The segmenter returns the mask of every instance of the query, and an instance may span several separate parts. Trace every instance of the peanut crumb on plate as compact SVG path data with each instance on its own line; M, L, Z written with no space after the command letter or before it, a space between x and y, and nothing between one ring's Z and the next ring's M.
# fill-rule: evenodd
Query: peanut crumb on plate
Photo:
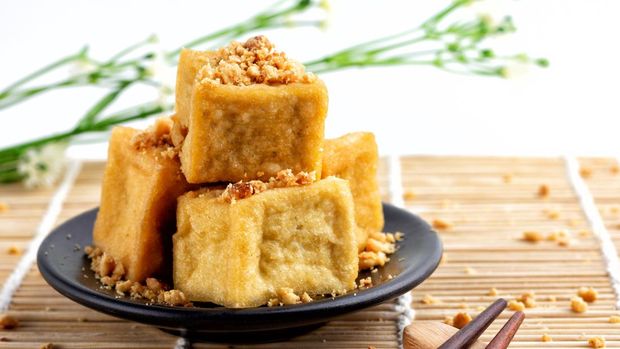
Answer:
M372 284L372 279L370 276L359 280L358 288L365 288L372 287L373 283Z
M605 348L606 346L606 342L604 338L599 336L597 336L588 339L588 345L592 348Z
M577 295L580 297L585 301L589 303L591 303L597 300L598 296L598 291L592 287L582 287L578 290Z
M588 305L581 297L577 296L572 298L571 298L570 302L571 310L574 312L578 313L582 313L586 312L588 308Z
M546 333L544 333L541 338L541 341L544 342L552 342L553 340L551 336Z

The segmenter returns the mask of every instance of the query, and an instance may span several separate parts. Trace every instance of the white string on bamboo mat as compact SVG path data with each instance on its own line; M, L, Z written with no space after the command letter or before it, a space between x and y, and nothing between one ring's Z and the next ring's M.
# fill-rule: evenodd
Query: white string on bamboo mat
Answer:
M620 262L618 257L618 253L591 194L590 190L581 176L580 171L580 166L576 158L571 156L565 156L567 176L580 202L581 206L592 229L594 234L598 239L600 243L603 256L606 262L607 271L612 283L616 296L616 308L620 308Z
M391 155L389 158L389 191L391 203L400 208L404 208L405 206L403 195L404 193L403 189L401 163L400 156L396 155ZM397 337L399 349L403 347L402 338L403 329L412 322L415 316L415 310L411 307L412 299L411 292L408 292L397 299L396 311L399 313L397 327Z
M20 260L14 270L8 278L0 291L0 313L4 313L8 310L14 294L20 286L35 260L38 249L43 240L52 229L62 209L65 200L81 168L81 162L77 161L70 161L68 165L61 183L55 192L41 221L36 230L34 237L30 242L26 252Z

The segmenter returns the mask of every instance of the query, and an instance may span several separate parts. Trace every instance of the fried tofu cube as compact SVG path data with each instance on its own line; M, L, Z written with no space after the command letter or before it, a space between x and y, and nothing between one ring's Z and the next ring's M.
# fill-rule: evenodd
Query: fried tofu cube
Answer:
M283 169L320 173L321 169L324 129L328 100L326 88L323 82L311 74L304 71L303 66L289 59L282 53L273 50L273 46L263 36L248 40L245 44L234 43L217 51L199 52L188 50L182 50L178 67L176 93L176 114L172 140L181 150L182 169L189 183L235 182L240 180L257 179L267 180Z
M359 228L357 238L359 250L363 249L370 233L383 230L384 221L381 200L377 178L378 156L378 150L374 135L368 132L357 132L347 134L335 139L329 139L325 141L322 173L322 177L333 176L348 180L352 191L355 209L355 219Z
M171 123L169 119L158 121L152 129L145 131L124 127L117 127L113 129L109 145L108 160L105 170L101 193L101 202L93 233L94 244L123 264L129 280L141 281L148 277L165 273L166 269L170 270L170 261L171 235L175 232L176 198L189 189L180 169L178 157L169 143L169 135Z
M192 301L210 302L233 308L254 307L265 304L276 295L276 291L283 287L290 288L297 294L307 293L313 295L354 289L358 270L358 262L352 197L348 183L341 179L332 177L310 184L292 187L269 189L251 196L230 201L225 200L225 192L212 190L189 192L179 198L177 212L177 232L173 237L173 277L175 289L179 289Z

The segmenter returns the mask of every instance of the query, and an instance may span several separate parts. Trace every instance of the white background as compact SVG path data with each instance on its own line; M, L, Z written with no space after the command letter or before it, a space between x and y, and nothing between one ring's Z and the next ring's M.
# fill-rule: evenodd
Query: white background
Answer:
M510 53L525 52L550 59L551 65L548 69L531 68L523 75L510 80L456 75L426 67L355 69L323 75L330 94L330 107L326 133L330 137L354 130L371 130L377 134L382 153L455 154L620 155L620 28L617 17L620 13L620 1L586 0L507 0L487 2L466 9L473 15L490 11L498 18L505 14L511 14L518 28L518 33L493 44ZM200 35L242 20L269 4L261 1L127 1L123 0L89 1L65 0L47 1L0 1L0 86L4 86L36 68L77 50L88 42L95 57L105 58L121 48L155 33L165 48L173 48ZM410 28L446 5L447 1L411 1L332 0L331 25L326 30L308 29L285 30L266 33L279 48L301 61L319 57L336 49L364 40ZM6 145L69 128L102 92L97 90L82 91L66 90L41 96L19 107L0 111L0 146ZM71 149L72 156L97 158L105 156L105 144ZM122 103L131 104L155 97L154 92L132 91Z

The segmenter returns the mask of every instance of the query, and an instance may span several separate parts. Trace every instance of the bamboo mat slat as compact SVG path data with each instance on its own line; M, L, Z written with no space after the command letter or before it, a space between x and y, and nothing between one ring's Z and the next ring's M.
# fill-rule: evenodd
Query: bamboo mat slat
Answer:
M446 260L430 279L412 292L417 321L439 321L460 311L469 311L473 316L497 297L487 295L490 288L497 287L500 296L513 298L527 291L536 291L538 307L526 310L527 320L510 348L585 348L589 336L605 336L608 348L620 348L620 325L609 324L609 316L618 313L614 307L616 300L597 239L592 235L577 235L590 228L566 175L564 161L558 158L454 157L408 156L401 159L404 198L407 208L430 221L439 219L452 223L452 228L439 231L446 250ZM16 330L0 330L1 348L37 348L43 343L53 342L56 348L174 348L177 338L150 327L125 321L89 310L59 295L43 281L34 265L12 299L10 311L22 321ZM399 314L391 302L338 319L315 331L287 342L235 347L240 348L366 348L371 345L377 348L397 348L397 323ZM23 191L19 186L0 186L0 201L9 204L9 210L0 214L0 283L5 280L22 256L6 253L12 247L25 248L35 232L54 190ZM614 159L581 159L592 167L592 175L587 181L615 242L620 245L620 178L613 170ZM92 162L84 164L64 204L57 223L98 205L103 163ZM533 244L521 240L523 230L537 230L544 234L564 228L574 233L574 243L567 247L561 247L549 241ZM601 296L584 315L570 312L569 300L580 286L594 286ZM387 159L381 159L379 178L383 200L389 201L390 173ZM537 193L540 184L549 185L551 195L546 199L538 198ZM232 346L204 343L192 343L192 348L228 348ZM496 321L483 337L487 339L500 328L502 321ZM435 304L422 304L421 299L428 294L441 302ZM540 340L543 333L551 335L555 342L544 343Z

